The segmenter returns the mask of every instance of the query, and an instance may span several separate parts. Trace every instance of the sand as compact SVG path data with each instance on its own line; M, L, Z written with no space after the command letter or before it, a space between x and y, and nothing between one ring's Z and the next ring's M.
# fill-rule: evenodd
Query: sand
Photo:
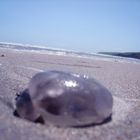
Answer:
M9 49L0 49L0 56L4 53L4 57L0 57L0 136L0 140L31 140L29 139L38 140L102 140L140 140L140 64L136 63L130 63L111 60L103 60L101 59L97 60L90 58L82 58L66 56L49 55L44 53L18 51ZM114 101L112 121L109 122L102 125L88 127L82 128L59 128L52 125L47 126L33 123L23 119L18 118L13 115L15 104L15 94L23 90L27 85L31 77L36 73L43 70L52 70L52 69L72 72L81 74L85 74L96 79L111 91Z

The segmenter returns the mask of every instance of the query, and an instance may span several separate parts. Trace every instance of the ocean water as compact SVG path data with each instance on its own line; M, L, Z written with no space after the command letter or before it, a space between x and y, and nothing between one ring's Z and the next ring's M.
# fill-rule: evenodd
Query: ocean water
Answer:
M51 55L56 55L67 56L78 57L98 60L111 61L115 61L125 63L136 63L140 64L140 60L139 59L129 58L117 56L108 55L95 53L91 53L79 52L68 50L55 48L51 48L44 46L39 46L26 44L12 43L6 43L0 42L0 48L15 49L13 50L22 51L30 52L28 51L39 53L45 53Z

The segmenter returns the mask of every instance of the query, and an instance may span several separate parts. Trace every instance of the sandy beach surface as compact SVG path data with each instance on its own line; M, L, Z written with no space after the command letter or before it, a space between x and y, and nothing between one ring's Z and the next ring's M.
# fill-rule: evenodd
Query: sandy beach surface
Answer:
M103 60L101 59L97 60L90 58L85 58L65 56L52 55L48 55L44 53L39 53L23 51L18 51L10 49L0 49L0 140L140 140L140 63L130 63L117 61ZM23 90L27 85L31 77L36 73L43 70L55 70L67 71L81 74L85 74L96 79L111 91L114 101L112 121L102 125L88 127L82 128L59 128L52 125L48 126L33 123L13 116L13 112L15 105L15 94ZM4 56L1 55L4 54Z

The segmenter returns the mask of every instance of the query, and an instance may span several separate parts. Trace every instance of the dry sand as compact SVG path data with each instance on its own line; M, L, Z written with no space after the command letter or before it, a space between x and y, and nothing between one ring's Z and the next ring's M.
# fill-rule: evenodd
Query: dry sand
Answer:
M50 55L32 52L26 52L7 49L0 49L0 57L3 53L5 56L0 58L0 140L52 140L116 140L140 140L140 64L128 63L124 63L117 61L110 61L98 60L83 58L63 56ZM113 114L112 121L102 125L83 128L58 128L54 126L45 126L40 124L36 124L13 116L15 94L22 90L27 86L28 82L33 75L38 72L42 70L49 70L51 69L62 70L76 73L85 74L96 79L109 89L112 93L114 100Z

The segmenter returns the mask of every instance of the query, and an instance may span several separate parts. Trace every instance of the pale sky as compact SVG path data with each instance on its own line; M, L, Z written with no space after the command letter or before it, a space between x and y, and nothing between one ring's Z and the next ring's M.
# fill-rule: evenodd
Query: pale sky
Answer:
M92 53L102 51L140 51L140 0L0 0L0 42L5 42L18 43L39 45L46 46L54 48L59 48L78 51L88 52Z

